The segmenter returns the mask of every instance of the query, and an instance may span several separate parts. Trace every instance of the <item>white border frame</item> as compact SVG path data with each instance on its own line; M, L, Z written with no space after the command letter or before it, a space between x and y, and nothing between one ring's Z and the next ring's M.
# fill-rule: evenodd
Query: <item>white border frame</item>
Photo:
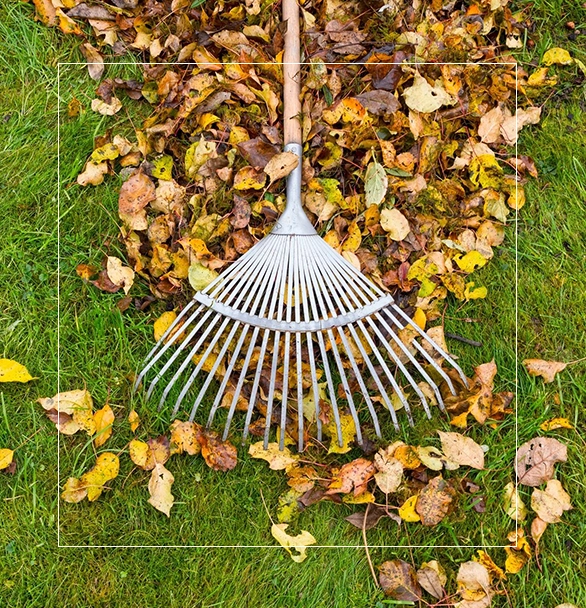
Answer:
M60 382L60 360L61 346L60 342L61 310L60 288L61 236L61 198L60 132L61 120L61 66L87 66L88 62L57 62L57 69L57 392L61 393ZM62 545L60 535L60 506L61 500L60 475L60 450L61 434L57 432L57 548L79 548L83 549L108 548L143 549L147 548L178 549L283 549L279 544L264 545ZM518 418L518 392L519 388L518 377L518 221L519 209L514 209L515 213L511 220L515 229L514 239L515 251L515 334L514 338L515 350L515 450L519 449ZM412 63L381 62L376 65L405 65L415 67L426 65L440 66L445 65L480 65L495 66L500 65L515 66L515 112L517 116L518 109L518 76L519 66L518 62L416 62ZM425 548L460 549L490 549L505 548L511 545L368 545L368 549L402 549ZM104 62L104 66L113 66L130 65L139 67L159 65L176 66L182 65L193 66L194 62ZM356 545L311 545L311 549L333 548L338 549L365 549L364 543ZM241 65L276 65L275 62L235 62ZM348 66L348 62L327 62L328 65ZM515 143L515 157L518 157L518 139ZM518 179L515 183L516 198L518 198ZM519 523L515 520L515 532L518 533ZM300 62L299 65L312 65L311 62ZM518 134L518 120L516 115L516 127Z

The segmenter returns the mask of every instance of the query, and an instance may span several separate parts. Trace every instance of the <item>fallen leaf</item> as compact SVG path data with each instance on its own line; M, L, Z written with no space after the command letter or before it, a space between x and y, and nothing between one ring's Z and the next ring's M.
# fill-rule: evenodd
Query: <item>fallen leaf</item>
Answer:
M530 107L526 109L519 109L514 116L506 117L501 126L500 131L502 137L507 145L516 145L518 138L518 134L523 127L529 124L536 124L539 122L541 115L541 107Z
M298 155L292 152L282 152L272 157L264 167L264 171L269 177L271 183L288 175L299 165L299 159Z
M116 478L119 471L119 458L114 454L109 452L105 452L98 455L96 463L92 469L80 477L80 485L87 489L87 497L90 502L95 501L101 494L106 483Z
M519 572L531 558L531 550L527 539L522 528L520 528L516 531L513 531L508 534L508 539L511 544L504 549L507 555L505 563L505 571L508 573L515 574Z
M442 85L440 80L436 81L435 86L430 85L425 78L416 72L414 76L414 84L410 87L403 89L403 96L409 109L424 113L430 113L435 111L444 105L453 105L457 102L457 98L449 94Z
M495 579L506 580L506 575L502 568L497 566L489 554L482 550L478 550L478 555L473 557L473 561L476 561L483 565L488 570L491 580Z
M543 377L545 383L550 383L554 381L556 375L567 367L566 363L554 361L548 361L537 359L525 359L523 363L529 375Z
M538 545L540 540L542 536L549 524L538 517L534 517L536 518L532 521L531 528L531 536L536 546Z
M100 99L93 99L91 103L91 107L92 111L96 112L102 115L111 116L115 115L122 108L122 104L117 97L113 96L109 104Z
M432 479L420 492L416 505L416 510L421 518L421 523L426 526L432 526L438 524L446 515L454 498L456 493L450 482L443 479L441 475Z
M155 186L151 179L141 171L137 171L127 180L123 183L119 193L118 210L119 216L132 230L146 230L148 227L145 208L150 202L156 200L156 191Z
M526 519L528 512L525 505L519 496L518 490L513 482L509 482L505 487L504 506L505 511L510 518L520 523Z
M325 432L332 438L328 449L328 454L334 453L339 454L343 454L348 452L352 449L350 445L355 439L356 429L353 417L349 414L342 414L340 417L340 426L342 438L342 442L341 446L338 440L337 427L335 420L332 419L325 429Z
M326 494L347 494L353 491L355 496L357 496L366 490L368 482L374 475L376 471L374 464L365 458L359 458L349 463L347 463L334 473L332 480L329 485Z
M365 202L367 207L371 205L378 205L384 200L388 187L388 179L384 167L374 160L368 164L365 176Z
M262 440L258 442L250 445L248 454L253 458L262 459L269 463L269 468L273 470L283 470L295 464L299 458L297 455L292 454L286 446L281 451L278 443L269 443L266 450L264 449Z
M174 497L171 492L171 487L174 481L174 476L169 470L165 468L163 464L157 463L155 467L152 471L148 486L150 497L147 502L155 508L169 517L171 509L174 503Z
M194 262L189 266L188 279L191 286L197 291L202 291L219 276L215 270L208 268L198 262Z
M306 551L308 546L317 543L316 539L307 531L303 531L298 535L293 537L286 533L289 524L282 523L278 524L273 523L271 529L271 533L281 546L285 548L293 561L300 563L304 561L307 557Z
M145 466L144 465L145 470L153 470L157 464L165 464L171 455L170 448L170 441L164 434L154 439L147 440L148 450Z
M10 466L13 460L14 451L3 447L0 451L0 470L3 470Z
M484 467L484 452L481 446L476 443L473 439L454 432L447 432L437 431L441 441L443 453L449 460L458 464L482 470Z
M111 282L115 285L122 288L127 295L133 285L135 274L131 268L123 265L122 261L118 258L113 256L108 256L107 258L106 271Z
M72 503L77 503L87 497L88 493L87 486L78 479L73 477L69 477L64 487L61 497L65 502Z
M564 511L572 509L569 495L567 494L558 480L553 479L548 481L544 491L535 488L532 495L531 502L531 507L540 519L550 524L559 522Z
M442 459L444 456L440 450L432 446L422 447L424 446L417 446L416 451L419 459L423 465L432 470L437 471L444 469Z
M198 429L197 438L201 446L201 453L207 465L214 470L227 472L226 471L234 469L237 463L237 449L228 441L222 441L215 432Z
M173 311L165 311L154 323L153 329L154 335L154 339L158 342L177 317L177 314Z
M421 516L417 513L416 508L418 498L418 494L416 494L407 499L399 509L399 515L402 520L409 522L417 522L421 521Z
M96 435L94 439L94 446L96 449L102 446L112 434L113 429L112 428L115 418L114 413L108 403L99 410L94 413L94 420L96 432Z
M385 450L381 449L374 455L374 463L378 471L374 476L377 485L383 493L388 494L396 491L399 487L402 481L403 475L403 466L400 461L392 456L388 456Z
M77 182L80 186L95 185L94 186L101 184L104 180L104 176L108 173L108 166L107 162L94 163L93 161L88 161L85 166L83 172L78 175Z
M570 421L566 418L553 418L544 422L540 425L540 429L544 431L549 431L563 428L570 429L574 428Z
M176 420L171 424L170 453L171 455L185 452L190 455L195 455L201 452L201 447L197 439L197 425L193 422Z
M570 54L567 50L558 47L554 47L545 52L542 58L541 63L547 66L550 66L555 64L560 65L569 65L573 63L573 60Z
M142 441L136 439L132 439L129 444L129 455L132 462L140 468L146 469L147 460L148 458L150 449L148 444Z
M356 512L344 519L356 527L355 528L368 530L374 528L383 517L388 517L387 510L383 507L371 505L368 511L364 511Z
M554 465L558 462L566 462L567 458L567 447L554 438L542 437L537 437L523 444L517 451L515 462L515 469L519 483L524 485L533 487L538 486L552 478L554 473Z
M89 43L84 43L80 45L80 49L86 60L88 65L88 70L90 77L94 80L100 80L103 74L105 68L103 58L97 49Z
M138 428L140 424L140 418L137 412L133 409L134 410L131 410L128 416L128 421L130 425L131 430L134 434Z
M161 180L167 180L167 181L172 179L173 161L172 157L168 155L162 155L157 158L153 160L153 165L152 176Z
M93 401L90 394L86 389L63 392L51 398L39 398L37 401L41 404L47 415L55 424L60 433L71 435L82 429L86 431L88 435L93 435L96 430L93 409Z
M0 359L0 382L13 382L26 383L37 378L31 376L26 367L15 361L7 359Z
M382 589L385 595L394 599L406 602L416 602L421 599L422 593L414 568L410 564L399 559L383 562L379 568L379 581Z
M398 209L395 208L391 209L383 209L380 214L380 225L388 234L391 239L395 241L401 241L407 237L411 230L408 220Z
M493 592L490 582L490 577L487 568L481 563L474 561L468 561L460 565L456 579L458 584L458 593L463 600L457 605L462 608L484 608L490 606Z
M440 601L445 595L445 586L447 581L447 577L444 568L435 560L423 563L421 567L417 572L417 579L421 587L431 595Z

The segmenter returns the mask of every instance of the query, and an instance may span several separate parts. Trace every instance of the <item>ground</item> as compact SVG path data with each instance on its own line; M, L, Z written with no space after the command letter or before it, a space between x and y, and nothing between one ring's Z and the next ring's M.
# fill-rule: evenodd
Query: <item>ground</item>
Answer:
M128 117L110 118L87 112L74 122L61 117L60 158L57 153L57 114L75 95L88 108L92 91L84 66L63 66L57 82L57 63L82 60L73 43L33 21L31 6L15 2L0 8L0 152L2 161L0 209L3 218L0 244L0 356L21 360L38 379L27 385L3 385L0 394L0 446L18 447L16 475L0 478L0 605L13 607L112 606L341 606L369 607L386 605L370 576L360 532L343 521L352 510L325 502L301 513L295 528L310 530L320 545L345 545L351 547L312 549L306 563L294 564L269 534L270 522L259 495L274 512L278 495L286 488L284 478L258 461L242 458L236 470L228 474L212 472L199 460L177 460L174 464L176 504L170 520L146 504L147 472L131 473L126 462L114 490L93 504L66 505L58 500L57 438L35 400L85 383L100 405L108 398L122 410L128 406L130 377L152 344L152 322L157 313L119 312L112 297L81 283L74 270L78 262L99 262L104 252L117 252L116 181L90 191L71 186L98 134ZM586 558L584 405L586 393L586 363L571 365L550 386L526 375L520 361L526 357L574 361L586 353L586 216L586 150L583 145L586 122L582 90L568 85L548 102L541 125L523 132L518 149L534 158L541 177L527 186L527 204L519 218L517 242L512 228L494 261L478 273L490 296L461 308L451 302L446 315L447 329L483 343L481 348L450 342L469 376L476 365L494 358L499 368L497 389L517 392L518 426L512 418L496 430L478 426L473 439L490 446L490 469L470 476L486 490L487 512L461 511L435 528L398 527L391 520L368 534L374 564L397 557L419 564L439 558L454 576L458 564L474 555L471 545L502 545L514 525L502 509L502 489L511 479L516 433L521 443L536 435L542 421L557 415L569 418L577 429L549 433L569 446L568 462L559 467L559 475L576 508L544 534L540 558L507 581L508 596L495 597L493 606L552 607L565 602L586 605ZM585 58L557 24L580 16L563 14L562 3L536 2L535 13L544 32L534 56L554 42ZM63 477L86 470L94 455L90 444L62 442L59 454ZM271 545L267 548L58 548L57 511L60 515L60 545ZM437 427L448 429L447 423L438 421L402 431L402 438L412 443L428 441ZM57 217L57 162L61 169L61 206ZM163 420L154 414L144 423L163 431ZM504 562L504 549L488 549L496 562ZM421 548L380 548L376 545L417 545ZM60 368L57 357L58 326L61 349ZM455 549L438 549L437 545L461 545ZM132 73L132 65L117 68Z

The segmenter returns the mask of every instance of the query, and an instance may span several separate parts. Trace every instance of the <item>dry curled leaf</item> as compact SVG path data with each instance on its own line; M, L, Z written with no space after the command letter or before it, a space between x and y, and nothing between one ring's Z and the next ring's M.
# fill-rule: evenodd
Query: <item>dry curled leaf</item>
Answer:
M422 593L414 568L406 562L399 559L383 562L379 568L379 581L382 589L385 595L397 600L408 602L416 602L420 600Z
M556 375L567 367L566 363L554 361L549 361L537 359L524 359L523 363L528 373L533 376L541 376L544 380L545 383L550 383L554 381Z
M531 502L531 507L542 521L550 524L559 522L564 511L572 509L570 497L563 488L559 480L552 479L548 481L544 491L535 488L532 495Z
M237 449L228 441L222 441L217 433L198 428L197 433L197 438L201 446L201 452L207 465L211 468L218 471L226 471L234 469L237 463Z
M152 471L148 486L150 497L148 501L154 508L160 511L169 517L171 509L174 503L174 497L171 492L171 487L174 481L174 477L172 473L161 464L157 463L155 467Z
M552 478L554 471L554 465L558 462L566 462L567 458L567 447L554 438L544 437L537 437L521 445L517 452L515 462L515 468L519 484L530 486L538 486Z
M376 469L373 463L364 458L359 458L344 465L334 474L333 478L328 487L327 494L347 494L353 491L355 496L357 496L365 491L369 480L374 476Z
M517 488L513 482L509 482L505 487L504 506L505 511L509 517L515 521L520 522L524 521L526 518L528 513L525 505L519 495Z
M431 595L440 601L445 595L445 586L447 581L447 577L444 568L435 560L422 564L420 569L417 572L417 579L421 587Z
M85 430L88 435L93 435L96 430L93 408L93 400L90 394L86 389L62 392L51 398L40 398L37 400L42 406L45 411L47 416L56 426L60 433L71 435L80 430Z
M458 584L458 592L463 600L457 605L463 608L485 608L491 605L493 590L491 586L489 573L486 567L481 563L474 561L469 561L460 565L456 579Z
M421 523L426 526L433 526L438 524L445 517L456 494L455 490L449 481L444 480L440 474L431 480L419 494L416 505L416 511L421 518Z
M271 182L273 182L290 174L299 164L299 157L294 152L282 152L272 157L264 167L264 172L268 175Z
M446 457L451 461L461 465L469 466L476 469L484 469L484 452L481 446L476 443L473 439L454 432L446 432L438 431L442 445L442 449Z

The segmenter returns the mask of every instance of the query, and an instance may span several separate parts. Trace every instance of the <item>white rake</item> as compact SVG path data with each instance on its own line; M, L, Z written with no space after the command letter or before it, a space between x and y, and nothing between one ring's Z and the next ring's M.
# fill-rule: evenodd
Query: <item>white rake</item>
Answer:
M396 430L400 430L392 396L404 407L409 423L413 425L411 407L399 380L403 378L419 399L428 418L432 415L420 381L430 385L441 411L445 410L439 388L430 373L444 380L451 393L456 394L452 380L440 364L443 360L452 366L466 386L466 377L454 360L414 322L394 301L320 238L301 207L301 127L298 119L301 111L299 78L300 60L299 8L296 0L283 0L283 19L287 24L284 59L284 149L299 156L299 164L287 178L286 208L271 232L210 284L185 307L150 352L135 383L136 389L152 369L164 362L147 388L147 399L164 375L175 369L160 398L159 410L180 378L187 377L173 407L173 418L204 367L209 373L197 391L188 420L193 421L215 375L223 374L219 387L213 386L213 400L206 424L209 428L226 394L232 394L223 435L225 441L245 385L249 391L243 437L247 438L256 404L266 407L263 444L267 445L276 402L281 402L275 417L280 426L280 449L284 446L290 399L296 399L299 451L304 445L304 400L310 397L314 405L318 442L322 437L318 368L323 372L339 445L343 442L337 377L354 423L357 443L364 443L354 390L357 383L378 437L382 432L373 400L384 403ZM403 342L400 332L408 327L419 338Z

